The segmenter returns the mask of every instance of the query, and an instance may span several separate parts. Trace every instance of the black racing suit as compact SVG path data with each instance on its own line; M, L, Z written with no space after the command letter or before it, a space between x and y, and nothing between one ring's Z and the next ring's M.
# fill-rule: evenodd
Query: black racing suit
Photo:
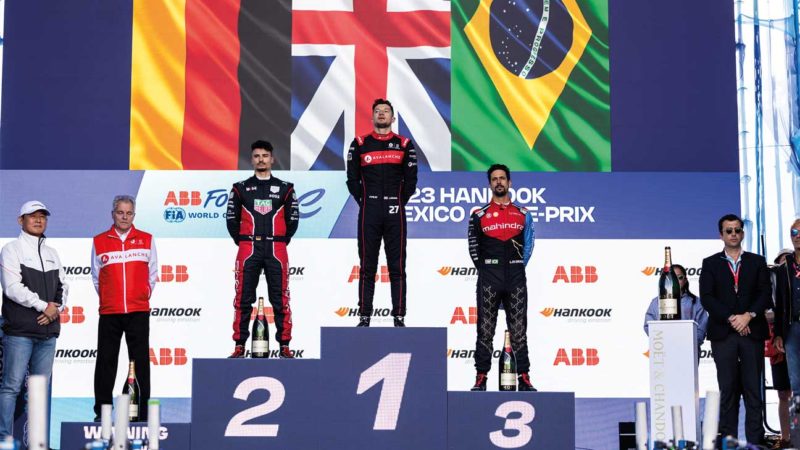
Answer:
M534 244L534 229L531 215L527 210L512 203L503 205L493 202L474 212L470 219L468 232L470 257L478 270L477 295L478 316L475 361L476 372L486 373L490 370L494 336L499 308L501 304L506 312L506 322L511 335L511 344L516 356L518 374L530 371L527 342L527 293L525 267L530 258Z
M391 284L392 316L406 316L406 275L405 270L407 229L404 205L415 192L417 181L417 160L415 148L411 140L393 133L381 135L374 132L354 139L348 152L347 161L347 184L349 191L360 206L358 221L358 248L360 261L358 301L360 316L372 316L374 288L381 238L384 242Z
M273 309L277 342L282 345L287 345L291 339L292 326L288 280L289 267L287 245L297 229L299 221L299 211L293 184L280 180L273 176L266 180L259 180L254 176L233 185L229 198L226 217L228 231L239 248L235 265L235 286L233 340L239 345L244 345L250 334L248 328L260 275L264 271L268 289L268 297Z

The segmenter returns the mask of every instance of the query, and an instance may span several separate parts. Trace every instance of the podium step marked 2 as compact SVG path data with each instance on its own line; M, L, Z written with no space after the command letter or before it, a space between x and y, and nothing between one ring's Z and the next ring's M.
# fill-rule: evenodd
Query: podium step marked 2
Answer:
M437 450L574 448L575 418L574 393L486 392L446 392L446 328L322 328L321 360L193 359L191 450L250 450L254 448L289 450L365 450L370 449L401 450Z

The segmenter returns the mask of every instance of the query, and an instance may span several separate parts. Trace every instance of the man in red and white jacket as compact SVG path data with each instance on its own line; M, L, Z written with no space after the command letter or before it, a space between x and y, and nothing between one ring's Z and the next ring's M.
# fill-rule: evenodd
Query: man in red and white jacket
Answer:
M137 229L133 225L135 213L135 198L125 195L114 197L112 215L113 227L94 237L91 261L93 283L99 296L99 314L97 352L94 380L95 402L94 409L97 421L103 404L112 404L112 395L117 371L121 337L125 334L129 360L135 362L136 375L141 391L139 401L139 420L146 420L148 402L150 395L149 338L150 298L156 282L158 273L156 248L152 235Z

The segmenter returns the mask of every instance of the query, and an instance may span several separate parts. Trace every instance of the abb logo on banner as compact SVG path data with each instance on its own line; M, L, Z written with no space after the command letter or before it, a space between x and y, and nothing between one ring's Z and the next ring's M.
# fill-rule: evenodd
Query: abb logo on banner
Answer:
M162 265L161 267L160 282L171 282L182 283L188 281L189 277L187 265L177 265L173 266L169 265Z
M150 348L149 353L150 362L154 365L173 365L178 366L185 365L188 360L185 348L158 348L158 358L156 355L155 349Z
M463 307L456 307L453 313L450 324L454 324L458 322L466 325L469 324L477 324L477 307L467 307L468 315L465 315Z
M553 365L557 366L560 364L564 364L568 366L595 366L599 364L600 360L598 354L598 350L594 348L585 348L587 349L575 348L571 349L571 360L567 350L568 349L560 348L557 353Z
M63 310L60 314L60 323L64 324L67 323L72 323L79 324L85 322L84 308L80 306L73 306L71 307L65 306Z
M198 191L177 191L177 195L175 191L169 191L165 200L164 206L172 205L179 206L197 206L201 205L202 201L201 193Z
M388 266L382 265L378 274L376 272L375 279L376 282L386 283L390 282ZM348 279L348 283L359 280L360 274L359 276L360 266L354 265L352 269L351 273Z
M264 310L266 319L269 324L273 324L274 322L274 311L272 307L266 307L265 305ZM251 313L251 317L250 318L251 320L255 319L255 318L257 314L257 307L254 307Z
M597 270L595 266L569 266L569 274L564 266L558 266L553 278L552 283L556 283L560 281L567 283L595 283L598 279Z

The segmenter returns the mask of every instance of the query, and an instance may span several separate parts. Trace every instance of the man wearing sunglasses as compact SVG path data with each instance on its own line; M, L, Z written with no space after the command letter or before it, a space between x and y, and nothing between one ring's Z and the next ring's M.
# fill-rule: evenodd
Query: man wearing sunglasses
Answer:
M724 244L724 250L704 259L700 279L700 295L702 304L709 314L707 333L712 349L720 392L720 409L719 430L722 436L738 436L739 398L744 396L745 408L745 431L747 442L764 445L764 433L761 392L762 368L764 361L764 341L770 336L764 313L771 303L771 283L766 261L763 256L743 251L742 242L744 237L743 222L738 216L730 214L722 217L718 222L720 237Z
M800 322L800 281L800 219L796 219L790 227L790 237L795 251L786 255L785 262L776 268L776 277L775 338L774 342L776 349L786 354L791 388L795 395L800 394Z

